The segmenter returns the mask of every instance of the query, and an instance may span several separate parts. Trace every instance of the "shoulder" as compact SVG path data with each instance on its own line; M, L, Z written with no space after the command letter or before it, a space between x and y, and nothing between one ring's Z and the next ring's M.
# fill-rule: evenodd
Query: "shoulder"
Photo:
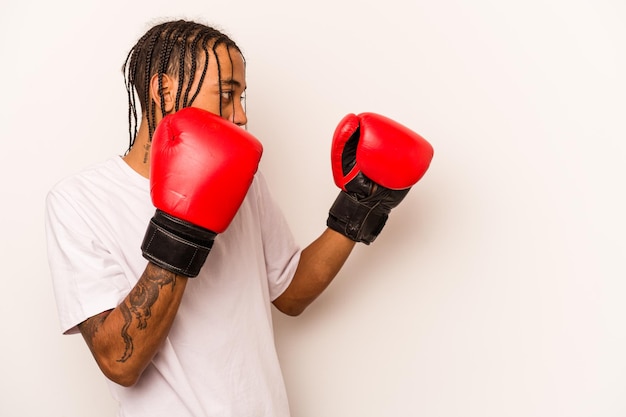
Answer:
M113 169L114 163L113 157L108 159L88 166L83 168L78 171L68 175L61 179L50 189L50 193L64 193L76 188L79 188L87 184L107 177L107 172L109 172Z
M46 215L57 222L75 224L80 218L90 223L99 221L103 218L115 217L117 212L135 211L147 206L147 210L151 209L149 194L149 181L133 171L118 155L87 167L58 181L47 193L44 204Z
M89 199L94 198L100 195L110 195L115 189L125 188L148 189L148 180L142 177L131 169L119 156L115 156L84 168L79 171L65 177L58 181L49 191L47 195L47 200L58 198L64 198L74 200Z

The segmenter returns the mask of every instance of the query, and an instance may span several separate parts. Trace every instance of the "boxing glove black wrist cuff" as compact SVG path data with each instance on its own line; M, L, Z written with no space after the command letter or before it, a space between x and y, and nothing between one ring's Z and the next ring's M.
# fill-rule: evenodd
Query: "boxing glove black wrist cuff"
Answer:
M388 218L388 211L376 204L369 206L361 203L355 198L342 190L329 210L329 216L327 222L328 227L344 235L354 241L364 243L368 245L375 240L378 235L383 228Z
M192 278L197 276L207 257L213 244L216 233L172 216L162 211L157 209L149 224L141 247L143 256L153 263L169 271Z

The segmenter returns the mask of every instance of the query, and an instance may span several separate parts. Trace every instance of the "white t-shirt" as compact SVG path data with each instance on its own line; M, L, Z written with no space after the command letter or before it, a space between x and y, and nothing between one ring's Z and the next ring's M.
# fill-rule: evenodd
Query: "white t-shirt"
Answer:
M119 417L210 417L287 417L289 413L286 392L275 348L270 303L285 290L293 276L300 256L300 251L281 212L272 200L261 172L256 176L244 201L228 229L216 237L214 245L198 277L189 280L178 312L165 343L134 386L125 388L107 379L112 394L120 403ZM62 333L75 333L80 322L103 311L115 308L126 296L142 274L147 262L142 256L140 247L147 225L155 210L149 195L149 181L130 168L120 157L115 157L61 181L49 192L46 202L46 225L49 261ZM215 204L219 204L219 196L215 196Z

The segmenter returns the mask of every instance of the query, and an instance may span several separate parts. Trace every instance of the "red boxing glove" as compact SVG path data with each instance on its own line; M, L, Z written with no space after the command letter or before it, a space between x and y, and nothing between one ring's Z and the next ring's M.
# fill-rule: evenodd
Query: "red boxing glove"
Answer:
M173 272L190 277L196 276L207 257L216 234L225 231L241 205L256 173L263 149L261 143L245 130L218 116L198 108L188 107L164 118L157 127L153 136L151 150L150 183L152 200L157 210L149 225L142 247L143 255L152 262Z
M361 172L376 183L390 189L399 190L409 188L420 180L427 170L433 157L433 148L424 138L402 125L386 117L373 113L362 113L358 115L349 114L340 122L335 131L333 139L331 158L334 180L337 186L346 191L345 186ZM346 148L356 147L356 155L353 149ZM359 137L352 136L359 133Z
M358 115L349 114L342 119L335 131L332 144L331 159L334 181L342 191L330 210L327 225L355 241L368 244L375 240L385 224L390 210L399 204L414 184L422 178L429 166L433 156L433 148L424 138L406 127L386 117L373 113L362 113Z

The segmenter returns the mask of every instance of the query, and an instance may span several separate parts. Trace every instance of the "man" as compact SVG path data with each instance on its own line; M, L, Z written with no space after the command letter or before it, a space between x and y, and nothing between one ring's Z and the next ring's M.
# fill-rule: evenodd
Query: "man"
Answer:
M272 200L262 173L257 171L262 151L261 143L240 127L248 123L242 101L246 87L244 58L236 44L223 33L205 25L183 20L161 23L151 28L132 48L124 66L129 102L130 146L125 156L112 158L59 182L48 194L46 212L49 259L63 333L81 333L120 404L120 416L289 416L289 406L273 341L271 304L288 315L299 315L333 280L357 242L371 243L380 232L389 213L427 169L433 150L420 136L379 115L348 116L337 129L333 153L334 178L342 191L331 209L326 228L316 240L302 250L295 242L281 211ZM391 135L402 148L386 149L381 139ZM385 159L398 153L410 156L399 162ZM137 129L137 97L141 108L141 119Z

